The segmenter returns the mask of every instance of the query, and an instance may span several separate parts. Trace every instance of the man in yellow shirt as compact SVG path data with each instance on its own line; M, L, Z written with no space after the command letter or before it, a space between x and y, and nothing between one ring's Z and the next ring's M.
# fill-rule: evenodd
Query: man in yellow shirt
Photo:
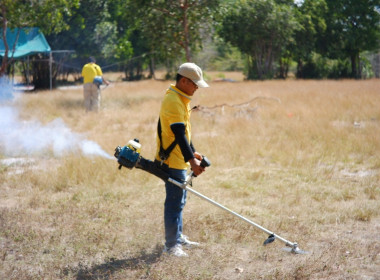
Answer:
M183 63L178 70L176 80L176 84L170 86L166 93L161 106L158 128L156 160L161 162L168 171L170 177L179 181L185 181L186 177L187 169L190 166L195 175L199 175L206 169L200 165L202 158L201 154L195 151L191 141L190 106L191 99L198 87L206 88L208 85L203 79L202 69L193 63ZM180 257L187 256L187 253L182 250L183 246L194 246L199 245L199 243L191 241L183 234L182 212L186 202L186 191L168 181L165 185L166 189L166 198L164 207L165 237L166 240L164 252ZM175 148L168 148L171 146Z
M90 57L88 63L83 66L82 70L82 74L84 81L84 104L86 111L98 111L100 107L101 95L100 84L104 83L108 86L109 82L103 78L103 74L100 66L96 64L96 61L94 57Z

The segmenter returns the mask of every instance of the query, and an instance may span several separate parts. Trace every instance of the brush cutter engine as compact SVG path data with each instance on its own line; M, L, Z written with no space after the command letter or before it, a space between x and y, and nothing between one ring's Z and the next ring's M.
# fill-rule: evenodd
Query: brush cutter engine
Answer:
M138 139L134 139L134 140L129 141L127 146L125 146L122 148L119 146L116 147L114 156L117 158L119 164L119 168L120 170L123 166L129 169L131 169L136 166L137 163L139 159L140 155L139 151L142 145L138 143Z

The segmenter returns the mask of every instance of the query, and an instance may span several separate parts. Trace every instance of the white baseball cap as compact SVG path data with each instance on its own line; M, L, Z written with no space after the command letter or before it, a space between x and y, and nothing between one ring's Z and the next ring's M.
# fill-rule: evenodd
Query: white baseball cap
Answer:
M200 88L205 88L210 86L203 80L203 76L202 71L200 67L193 63L188 62L181 65L180 66L177 73L191 80Z

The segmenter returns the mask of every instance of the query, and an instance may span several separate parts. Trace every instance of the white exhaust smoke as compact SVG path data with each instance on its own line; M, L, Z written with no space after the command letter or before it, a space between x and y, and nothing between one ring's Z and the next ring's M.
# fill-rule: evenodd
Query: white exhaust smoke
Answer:
M80 153L86 156L100 156L109 159L114 159L107 153L96 143L86 139L79 133L72 132L70 128L66 126L62 119L58 118L45 125L37 120L27 121L20 120L18 110L12 106L12 101L14 97L12 93L12 86L8 83L6 79L0 78L0 154L7 156L28 156L45 154L51 152L56 156L59 157L69 153Z

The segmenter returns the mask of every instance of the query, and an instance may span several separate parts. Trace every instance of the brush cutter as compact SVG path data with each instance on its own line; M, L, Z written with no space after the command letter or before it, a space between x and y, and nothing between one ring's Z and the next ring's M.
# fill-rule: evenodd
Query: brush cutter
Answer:
M283 250L296 254L305 254L308 252L299 249L298 244L294 242L291 242L250 220L207 197L193 189L188 187L192 185L192 181L195 176L192 171L187 176L185 182L180 182L172 178L168 175L167 170L163 164L158 161L153 161L143 158L140 154L141 145L137 138L128 142L128 145L122 148L119 146L116 147L114 156L117 158L120 170L123 166L129 169L136 168L141 169L158 177L166 182L169 182L183 189L188 191L218 207L239 218L260 230L268 234L268 238L264 241L263 246L273 242L277 239L285 243L287 247ZM207 167L211 165L210 161L204 155L201 162L201 167Z

